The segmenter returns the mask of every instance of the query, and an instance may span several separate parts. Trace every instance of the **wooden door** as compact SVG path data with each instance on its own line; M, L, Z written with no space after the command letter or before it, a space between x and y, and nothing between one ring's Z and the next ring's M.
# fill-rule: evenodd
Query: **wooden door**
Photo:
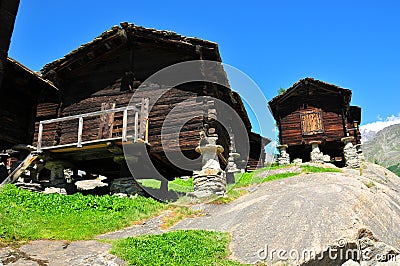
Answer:
M320 111L313 111L309 112L305 112L300 114L301 121L302 135L312 135L322 133L324 133L324 130L322 118L322 112Z

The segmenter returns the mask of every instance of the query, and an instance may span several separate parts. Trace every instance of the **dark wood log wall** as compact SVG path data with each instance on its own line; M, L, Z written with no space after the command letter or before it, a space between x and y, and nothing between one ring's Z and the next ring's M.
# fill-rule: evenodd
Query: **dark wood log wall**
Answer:
M0 89L2 84L5 71L9 47L14 26L15 20L17 14L20 1L18 0L2 0L0 3L0 26L1 24L0 31Z
M311 141L315 140L322 141L333 141L340 140L344 135L342 116L342 114L334 112L327 111L314 107L310 106L303 109L299 109L292 113L286 116L281 119L281 143L288 145L296 145L307 144ZM301 121L300 116L306 112L314 112L321 112L322 116L322 121L324 129L324 132L310 135L303 135L301 125Z
M189 149L194 149L198 144L200 131L203 127L203 117L196 117L195 115L203 112L203 103L195 101L196 93L182 89L172 88L158 100L150 111L149 116L149 142L151 145L151 151L156 152L160 152L164 149L169 149L173 150L179 147L184 150ZM114 104L116 108L128 106L134 93L133 103L140 103L143 98L150 98L150 104L154 103L152 96L156 95L161 89L160 85L155 84L145 87L141 87L139 91L120 91L121 79L119 79L114 84L96 92L86 98L81 95L76 95L75 99L69 98L71 104L61 108L60 117L98 111L101 110L105 103ZM43 141L44 145L58 145L76 142L78 125L77 121L49 124L44 126L43 135ZM83 141L98 139L101 131L101 117L97 117L84 119L84 136ZM181 113L174 117L174 123L165 128L164 137L170 144L166 147L162 147L161 142L161 130L164 121L169 112L178 104L184 100L188 100L183 108ZM43 103L38 106L38 119L57 117L57 111L58 105L54 103ZM113 137L121 136L122 120L122 113L117 113L113 119ZM177 126L182 120L186 122L181 130L180 137L180 142L173 142L174 137L173 133L177 132ZM37 122L35 139L37 139L38 122ZM133 122L127 126L133 127Z
M0 149L6 149L18 144L32 144L36 111L37 103L40 96L46 92L54 89L29 70L14 60L8 58L3 83L0 89L1 98L0 99L0 139L1 145Z
M0 139L3 141L8 142L10 146L4 148L9 148L13 145L18 144L30 144L31 140L30 135L32 133L31 126L32 128L31 121L32 123L31 114L35 112L33 102L27 97L22 97L24 96L19 94L14 90L9 90L6 97L4 94L0 99L0 126L1 124ZM3 84L5 88L7 81L5 78Z

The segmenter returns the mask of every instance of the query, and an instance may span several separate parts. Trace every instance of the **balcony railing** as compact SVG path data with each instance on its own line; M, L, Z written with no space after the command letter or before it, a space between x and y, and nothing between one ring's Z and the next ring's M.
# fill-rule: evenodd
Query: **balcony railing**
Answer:
M122 142L126 142L131 139L134 142L138 142L140 133L145 139L147 142L147 132L139 132L139 118L141 111L137 108L133 106L124 107L111 109L88 113L81 114L46 120L40 121L39 125L37 143L37 151L42 151L42 149L46 149L65 146L71 146L82 147L82 145L103 141L116 140L122 140ZM100 117L106 115L114 115L117 113L122 113L122 128L120 136L113 136L113 133L109 138L101 136L94 140L83 140L83 136L85 136L84 125L86 119L96 117ZM77 138L77 142L65 143L59 145L45 146L43 142L43 130L45 125L55 123L62 122L75 121L78 120L78 125L76 133ZM128 112L133 112L134 119L133 124L128 127ZM145 120L140 122L147 123L147 117ZM147 126L143 127L147 130Z

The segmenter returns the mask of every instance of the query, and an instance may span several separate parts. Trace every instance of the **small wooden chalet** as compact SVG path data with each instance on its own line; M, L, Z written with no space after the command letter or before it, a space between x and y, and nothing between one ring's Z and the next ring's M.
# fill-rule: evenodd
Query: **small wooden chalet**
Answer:
M298 157L304 161L310 161L311 144L316 143L323 154L329 155L331 159L340 165L343 160L343 152L344 144L341 139L348 136L354 136L353 145L360 144L361 136L359 130L359 125L361 121L361 108L357 106L351 106L350 103L352 94L351 90L346 89L311 78L305 78L297 82L286 91L272 99L269 103L269 108L276 121L279 132L279 145L287 145L287 152L290 156L290 161Z
M8 57L6 61L4 74L0 91L0 150L5 150L10 148L15 145L20 144L30 145L33 141L35 120L36 116L37 105L46 95L57 94L57 88L48 81L44 79L15 60Z
M191 173L170 163L165 154L165 150L181 152L189 159L200 157L195 149L199 142L200 132L206 128L215 128L224 151L220 159L223 166L227 164L230 141L228 132L217 121L220 114L212 112L215 107L210 103L196 100L196 96L211 96L225 102L236 110L244 123L251 142L249 165L256 167L264 158L264 146L269 142L264 138L251 131L251 125L239 95L231 90L223 68L215 69L215 75L225 86L202 82L193 82L174 87L157 100L153 97L165 84L142 84L149 76L166 67L177 63L192 60L209 60L221 62L217 44L209 41L185 37L172 32L150 29L122 22L120 26L115 26L90 42L81 46L64 57L46 65L42 70L43 76L51 80L59 90L58 94L42 98L37 109L35 144L54 160L64 160L70 162L76 168L114 178L120 176L120 162L118 158L123 158L122 146L129 139L134 142L143 142L148 144L147 150L153 163L164 176L170 178ZM175 118L176 127L168 128L163 137L168 138L170 133L172 139L174 131L179 131L179 141L165 147L161 146L161 128L166 117L173 108L183 101L187 101L182 110ZM135 108L127 106L134 94L132 101L138 104ZM187 121L182 129L178 127L181 121ZM192 116L200 111L205 115L199 116ZM188 164L188 168L201 167ZM214 119L210 119L209 113L215 115ZM148 110L149 103L152 109Z

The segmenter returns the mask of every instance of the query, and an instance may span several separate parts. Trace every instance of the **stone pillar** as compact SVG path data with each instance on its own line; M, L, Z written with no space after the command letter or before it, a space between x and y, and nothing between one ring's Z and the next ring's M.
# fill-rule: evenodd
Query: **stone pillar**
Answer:
M201 140L198 147L196 147L196 151L202 155L202 169L199 171L194 171L194 192L187 195L197 197L199 198L214 195L220 196L224 196L226 191L226 179L225 172L221 169L218 158L218 154L221 154L224 150L222 146L216 144L219 135L215 134L215 129L210 128L208 137L203 131L200 135Z
M365 159L362 149L362 144L358 144L356 145L355 145L359 161L362 162L366 161L365 160Z
M236 151L233 134L231 133L232 134L230 138L231 142L227 168L226 175L226 180L228 184L233 184L235 183L234 174L241 171L237 168L237 166L235 160L240 157L240 153L239 155Z
M312 141L308 143L311 144L312 148L311 155L311 162L314 163L323 163L324 161L324 156L322 152L321 152L319 148L319 144L321 144L321 141Z
M293 161L293 162L295 165L299 165L303 163L302 159L298 158L295 158Z
M235 183L234 174L241 171L238 169L236 163L235 164L235 159L239 158L240 156L241 155L235 152L230 152L229 154L228 163L227 167L226 180L228 184L232 184Z
M46 162L44 166L45 168L50 170L50 178L49 183L45 188L44 193L50 193L67 194L66 185L67 187L67 181L65 177L65 169L70 168L71 168L71 164L65 161L64 161L58 160L60 161L50 161Z
M147 194L145 190L140 186L136 180L132 175L127 164L128 162L130 165L134 164L139 163L139 156L131 155L127 157L124 155L115 155L113 161L121 165L119 177L114 179L110 182L110 190L111 194L117 195L121 196L134 195L146 196Z
M340 140L345 144L344 149L344 154L346 167L353 168L359 168L360 166L360 162L358 154L355 146L353 146L352 141L355 138L352 136L348 136L350 137L345 137Z
M64 161L48 161L50 162L46 162L45 167L51 171L50 176L50 184L48 184L52 187L59 188L65 188L66 184L66 181L64 173L64 169L66 168L65 163Z
M288 145L278 145L277 147L280 153L279 157L278 158L278 162L280 166L285 165L289 165L290 163L290 157L286 150L288 147Z

